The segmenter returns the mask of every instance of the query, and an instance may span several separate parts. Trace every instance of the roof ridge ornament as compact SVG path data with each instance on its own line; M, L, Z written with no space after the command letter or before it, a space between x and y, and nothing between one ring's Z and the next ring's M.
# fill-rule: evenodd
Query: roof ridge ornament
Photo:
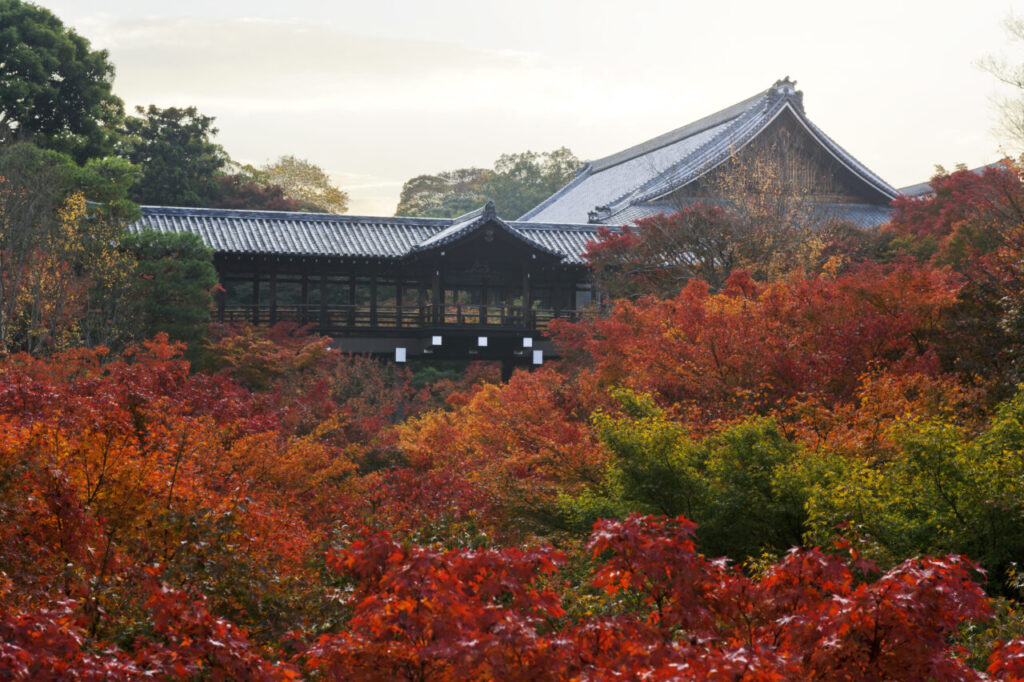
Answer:
M485 205L481 214L481 218L484 220L489 220L497 217L495 204L492 198L489 198Z
M803 105L803 93L796 86L798 81L792 80L788 75L781 79L776 81L770 90L773 99L791 99L802 113L804 112Z

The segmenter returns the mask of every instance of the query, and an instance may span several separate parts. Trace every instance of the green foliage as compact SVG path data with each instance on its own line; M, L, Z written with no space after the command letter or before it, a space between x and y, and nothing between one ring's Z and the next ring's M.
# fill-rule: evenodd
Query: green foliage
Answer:
M50 351L78 343L117 345L130 337L127 276L131 269L130 259L116 248L124 223L138 216L138 208L125 197L136 169L122 159L91 160L79 167L69 156L22 142L0 146L0 344L5 350ZM94 202L87 210L84 199Z
M516 219L544 200L571 180L580 164L576 156L565 146L550 152L538 153L530 151L517 154L503 154L495 163L494 170L485 179L482 186L483 194L494 201L500 215L507 219Z
M482 183L489 171L477 168L467 168L450 171L445 171L432 175L421 175L406 181L403 186L396 212L396 216L413 216L447 218L452 218L473 210L487 201L481 190Z
M809 498L809 540L816 543L831 540L838 524L848 524L874 556L889 565L907 556L932 552L955 552L971 556L988 570L991 589L1019 594L1019 587L1006 582L1013 568L1024 558L1024 390L1000 406L988 429L973 438L954 424L940 421L914 420L897 427L894 435L900 448L893 460L879 463L852 460L820 481Z
M212 262L213 251L206 247L199 236L191 233L164 233L147 230L125 236L123 246L136 257L135 297L142 307L146 337L164 331L174 340L184 341L193 353L197 352L205 335L212 302L212 290L217 283L217 274Z
M47 9L19 0L0 0L0 143L17 139L30 140L42 147L68 153L79 163L111 154L117 135L117 129L124 117L123 102L112 93L114 69L105 50L91 50L89 41L67 28Z
M602 482L577 496L561 498L563 513L570 527L581 531L601 517L623 517L633 512L684 515L698 523L698 536L709 555L725 555L740 561L767 551L777 555L800 542L807 485L796 467L798 448L784 437L771 419L751 419L697 442L689 438L680 424L670 421L649 397L618 390L615 394L624 414L616 417L599 411L593 420L600 438L615 455Z
M125 122L125 137L122 143L121 155L142 168L142 174L132 188L132 199L142 204L174 206L206 206L218 196L217 173L226 165L228 157L222 148L210 140L218 131L213 126L214 118L200 114L195 107L160 109L151 104L148 108L136 107L137 116L129 116Z
M538 153L530 151L516 154L504 154L496 161L493 170L469 168L418 176L406 182L403 187L396 215L452 218L477 208L489 199L493 199L500 215L506 219L515 219L545 199L573 178L580 162L568 148L563 147L551 152Z

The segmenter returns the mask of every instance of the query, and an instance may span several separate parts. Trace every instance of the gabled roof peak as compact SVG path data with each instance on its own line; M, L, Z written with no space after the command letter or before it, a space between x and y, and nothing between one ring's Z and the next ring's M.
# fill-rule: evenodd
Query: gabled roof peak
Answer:
M765 93L774 99L789 99L798 108L801 113L805 113L803 106L803 93L796 88L797 82L787 76L782 79L776 81L770 89Z

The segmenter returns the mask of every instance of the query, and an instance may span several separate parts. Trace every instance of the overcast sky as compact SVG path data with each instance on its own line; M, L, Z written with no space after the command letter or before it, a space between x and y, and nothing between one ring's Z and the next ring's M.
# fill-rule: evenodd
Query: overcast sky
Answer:
M999 158L1000 140L993 133L993 96L1000 94L995 80L975 64L988 55L1003 55L1014 62L1024 62L1024 45L1009 43L1000 22L1012 12L1024 16L1024 0L864 0L844 2L782 0L654 1L460 0L322 1L310 0L40 0L42 4L100 48L108 49L118 72L114 90L129 105L194 106L217 118L218 142L238 161L259 164L290 153L322 166L352 197L350 213L393 215L402 183L415 175L469 166L490 167L500 153L569 147L582 159L598 158L680 126L757 93L786 75L798 81L809 117L843 147L893 185L904 186L928 179L936 164L977 166Z

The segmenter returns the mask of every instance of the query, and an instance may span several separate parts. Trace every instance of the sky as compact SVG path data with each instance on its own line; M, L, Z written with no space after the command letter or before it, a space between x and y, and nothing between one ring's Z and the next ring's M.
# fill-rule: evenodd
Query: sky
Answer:
M1010 41L1001 23L1012 14L1024 17L1024 0L861 0L857 2L636 0L621 1L492 0L174 0L41 0L37 1L109 55L118 72L113 89L128 105L193 106L216 119L217 140L236 161L259 165L290 153L319 165L351 196L350 214L393 215L403 182L418 175L466 167L491 167L500 154L570 148L581 160L600 158L683 125L760 92L785 75L797 81L808 117L855 157L897 188L926 180L938 165L975 167L999 159L1008 148L995 132L995 99L1011 94L977 63L990 55L1024 63L1024 44Z

